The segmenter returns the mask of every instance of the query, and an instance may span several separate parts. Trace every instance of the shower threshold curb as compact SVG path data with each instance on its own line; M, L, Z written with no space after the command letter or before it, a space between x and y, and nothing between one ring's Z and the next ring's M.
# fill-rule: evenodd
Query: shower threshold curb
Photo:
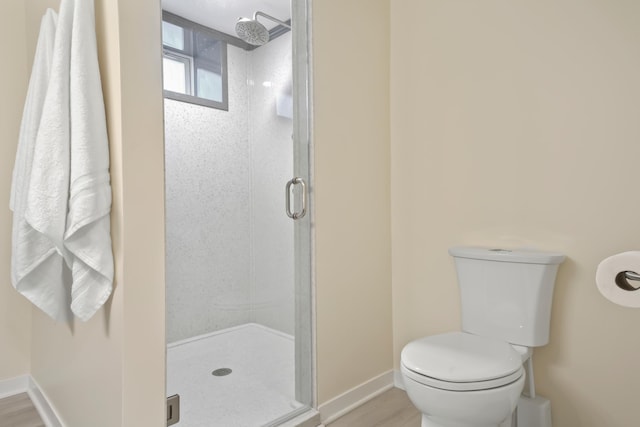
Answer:
M175 341L167 344L167 348L174 348L186 344L209 338L214 336L232 332L248 328L256 327L271 333L287 339L292 341L294 340L294 336L285 333L265 326L257 323L246 323L241 325L231 327L208 333L199 335L181 340Z

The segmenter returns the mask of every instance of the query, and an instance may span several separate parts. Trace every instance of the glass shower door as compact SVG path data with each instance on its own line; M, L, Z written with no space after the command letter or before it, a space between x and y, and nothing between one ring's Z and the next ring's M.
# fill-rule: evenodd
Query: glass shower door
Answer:
M273 35L269 42L256 48L242 43L232 30L222 31L224 24L205 18L225 15L229 1L162 0L166 20L171 22L171 46L165 45L166 64L181 64L180 85L165 94L167 344L167 395L180 394L180 425L190 427L217 425L274 426L313 407L312 263L311 238L312 209L310 161L311 155L307 1L294 1L288 10L292 31L274 24L270 29ZM199 101L191 99L202 79L197 74L200 69L223 71L211 81L222 82L223 102ZM252 16L256 11L239 1L232 4L245 10L230 12L234 23L238 16ZM211 66L199 53L212 51L216 55ZM265 11L288 21L282 11ZM200 10L204 3L213 9Z

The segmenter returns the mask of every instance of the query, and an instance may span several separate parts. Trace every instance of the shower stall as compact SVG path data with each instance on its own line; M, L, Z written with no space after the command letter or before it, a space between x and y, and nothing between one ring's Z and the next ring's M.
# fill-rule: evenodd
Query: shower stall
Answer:
M310 174L310 155L307 2L283 1L163 0L163 67L165 94L165 190L166 194L167 396L179 395L179 424L186 427L213 426L277 426L299 415L312 412L313 395Z

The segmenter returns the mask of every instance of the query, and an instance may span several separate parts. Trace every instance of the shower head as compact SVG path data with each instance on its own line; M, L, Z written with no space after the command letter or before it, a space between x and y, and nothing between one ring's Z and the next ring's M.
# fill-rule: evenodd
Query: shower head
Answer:
M243 40L251 45L260 46L266 44L269 40L269 32L266 27L257 20L258 15L264 17L278 23L283 26L290 29L291 27L285 22L259 11L256 11L252 19L242 17L238 19L235 29L238 36Z
M239 18L236 24L235 29L238 36L244 41L255 46L260 46L266 44L269 40L269 33L265 26L254 19L246 18Z

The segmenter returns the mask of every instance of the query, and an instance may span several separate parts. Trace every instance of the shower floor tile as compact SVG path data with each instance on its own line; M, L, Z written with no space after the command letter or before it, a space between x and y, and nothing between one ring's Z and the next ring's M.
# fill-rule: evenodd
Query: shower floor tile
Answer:
M167 350L167 397L179 393L181 410L179 426L187 427L260 427L303 406L295 401L294 342L292 337L256 324L248 324L170 344ZM232 369L231 374L224 376L213 376L212 371L224 368Z

